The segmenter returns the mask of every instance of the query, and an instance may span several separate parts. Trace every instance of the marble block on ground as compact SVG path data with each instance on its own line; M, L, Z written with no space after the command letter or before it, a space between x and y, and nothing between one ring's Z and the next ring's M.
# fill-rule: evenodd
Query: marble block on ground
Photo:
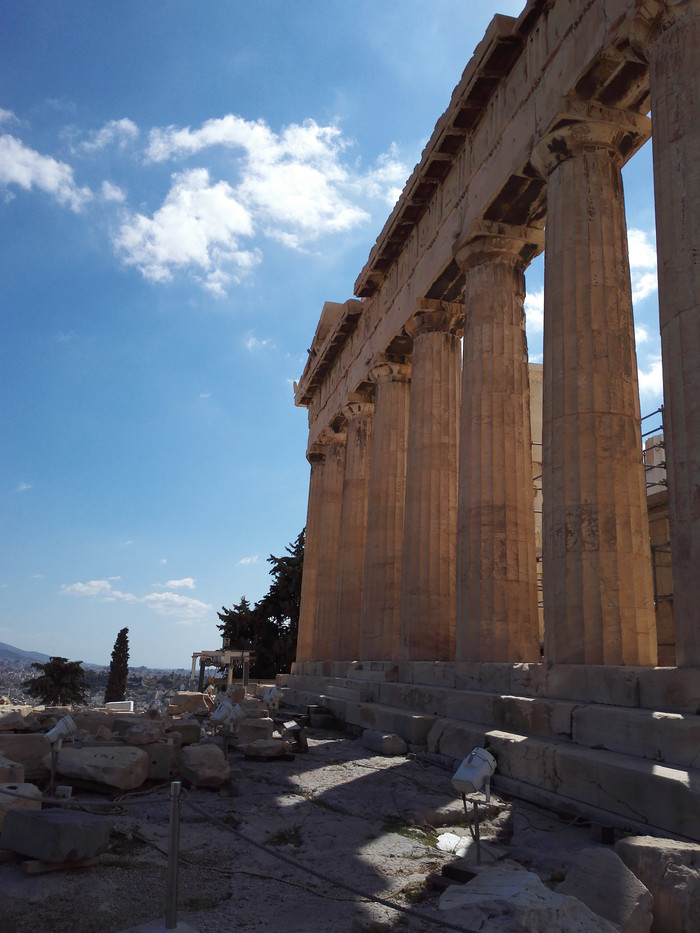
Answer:
M77 861L94 857L107 850L111 829L111 822L104 817L77 811L52 809L38 811L14 810L7 813L4 820L0 840L2 846L27 857L47 862Z

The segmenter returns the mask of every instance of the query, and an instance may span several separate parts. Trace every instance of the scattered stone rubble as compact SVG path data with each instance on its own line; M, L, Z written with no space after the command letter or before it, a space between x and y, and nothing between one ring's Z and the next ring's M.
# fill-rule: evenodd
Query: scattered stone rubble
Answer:
M231 767L232 753L263 766L271 758L294 760L295 753L308 751L306 732L309 715L279 708L279 692L259 689L259 695L246 695L240 686L214 698L186 691L173 695L167 715L154 711L140 712L0 706L0 848L49 866L96 865L109 848L112 819L56 806L59 780L63 796L100 792L111 797L179 777L191 791L219 789L225 800L240 770ZM451 827L429 843L433 858L444 860L442 875L426 870L426 861L419 862L412 883L422 898L433 898L434 924L439 916L454 927L491 933L590 933L700 932L700 845L648 836L619 838L615 847L591 844L570 855L565 870L547 868L546 844L537 842L539 869L531 853L513 840L515 808L500 801L482 808L481 864L477 864L476 848L470 834L473 815L455 808L456 792L445 810L423 808L418 822ZM425 767L437 768L429 753L408 747L398 736L367 729L355 745L357 760L374 753L387 769L422 757ZM75 725L75 733L53 746L47 735L68 713ZM337 797L330 810L348 814L379 805L376 799L362 803ZM349 931L394 929L392 925L365 924L355 916ZM381 864L390 869L386 854Z

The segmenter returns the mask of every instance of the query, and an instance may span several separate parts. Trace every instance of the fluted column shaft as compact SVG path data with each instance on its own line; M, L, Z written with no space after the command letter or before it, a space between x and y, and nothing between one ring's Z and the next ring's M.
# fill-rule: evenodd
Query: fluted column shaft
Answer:
M482 222L456 250L456 259L465 273L465 321L460 436L459 498L457 540L457 660L517 662L540 659L528 361L524 307L525 287L524 270L530 259L544 248L544 232Z
M345 447L346 437L344 433L329 434L320 437L325 451L322 474L320 479L322 508L318 531L318 550L316 592L311 660L333 660L336 634L338 554L345 459Z
M359 656L364 577L368 500L368 481L374 405L371 401L356 399L344 406L342 412L346 420L347 441L338 550L337 606L334 660L356 660Z
M570 122L541 141L534 160L548 173L545 281L543 452L543 485L545 658L556 663L654 665L657 653L646 501L641 452L638 385L622 183L618 147L626 130L624 113L616 123Z
M408 660L453 660L455 647L457 484L458 428L460 388L460 338L464 311L458 306L439 301L423 300L420 307L405 327L413 339L413 364L410 394L402 581L400 658Z
M410 364L386 360L373 367L370 377L376 386L374 423L369 478L367 529L361 638L359 658L363 660L396 660L399 656L400 633L401 573L403 542L409 403Z
M309 448L307 455L311 468L310 476L301 592L299 621L296 654L296 661L314 660L314 620L316 608L320 550L319 541L323 510L323 474L325 455L324 445L316 444Z
M700 265L700 173L697 168L700 151L700 2L673 3L665 27L649 50L659 288L659 302L664 391L664 424L674 599L673 604L677 665L700 666L700 368Z

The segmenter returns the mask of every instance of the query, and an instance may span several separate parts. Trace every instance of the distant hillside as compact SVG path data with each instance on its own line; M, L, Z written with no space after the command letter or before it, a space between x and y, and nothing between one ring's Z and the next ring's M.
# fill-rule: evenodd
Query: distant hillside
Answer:
M0 642L0 659L8 661L15 661L19 660L30 661L35 661L44 663L49 661L51 656L37 652L28 651Z

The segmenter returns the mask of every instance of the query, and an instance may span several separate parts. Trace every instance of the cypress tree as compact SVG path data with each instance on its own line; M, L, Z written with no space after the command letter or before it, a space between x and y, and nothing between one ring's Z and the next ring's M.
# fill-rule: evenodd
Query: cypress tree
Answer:
M104 703L125 700L128 672L129 651L128 638L128 628L125 627L119 631L113 648L107 683L105 690Z

